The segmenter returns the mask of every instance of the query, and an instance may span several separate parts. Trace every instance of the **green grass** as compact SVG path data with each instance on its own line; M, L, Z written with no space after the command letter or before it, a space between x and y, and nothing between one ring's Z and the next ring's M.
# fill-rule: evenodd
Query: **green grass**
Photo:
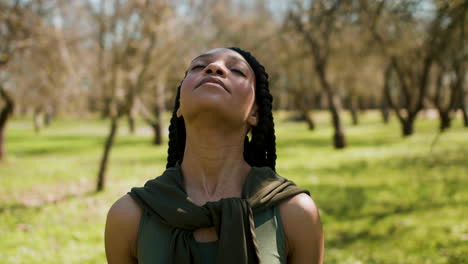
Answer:
M277 170L279 174L289 178L308 189L319 207L325 230L326 244L325 263L468 263L468 191L468 129L462 127L459 119L454 121L454 127L441 136L431 150L431 145L437 133L438 121L420 118L416 123L415 134L408 138L401 138L399 125L395 119L388 125L382 124L377 113L370 112L362 116L362 123L354 128L345 119L348 149L334 151L331 140L332 131L326 113L317 114L317 131L308 131L305 124L287 121L290 113L282 112L276 114L277 146ZM151 146L151 130L142 123L138 123L136 135L129 135L125 122L121 123L115 147L112 152L109 166L106 191L98 194L93 193L100 156L109 122L96 119L76 120L58 120L39 134L35 134L30 119L14 119L7 127L7 159L0 164L0 263L105 263L103 235L106 212L113 202L134 186L142 186L145 181L159 175L165 167L166 146Z

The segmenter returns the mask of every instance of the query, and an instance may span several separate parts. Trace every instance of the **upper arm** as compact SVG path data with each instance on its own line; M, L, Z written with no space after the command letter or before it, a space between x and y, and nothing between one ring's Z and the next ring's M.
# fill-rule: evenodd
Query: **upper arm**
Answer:
M136 252L136 245L139 223L142 214L142 210L138 204L127 194L126 194L112 205L107 215L105 231L105 248L107 260L109 264L124 264L137 263Z
M324 239L322 227L318 210L313 200L306 194L302 193L297 195L286 201L282 202L279 206L286 239L288 255L288 263L299 264L307 263L320 264L323 262L324 246Z

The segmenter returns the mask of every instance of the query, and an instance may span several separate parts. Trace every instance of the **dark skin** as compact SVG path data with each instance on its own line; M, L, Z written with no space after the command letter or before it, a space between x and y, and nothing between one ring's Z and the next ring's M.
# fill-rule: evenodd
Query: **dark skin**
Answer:
M253 70L241 55L229 49L213 49L194 59L191 63L181 87L180 107L176 115L184 117L186 129L186 145L181 169L184 176L185 189L188 195L195 204L202 205L208 202L230 197L241 197L243 184L251 167L243 158L243 148L244 138L251 127L257 125L257 107L255 103L255 76ZM279 207L285 233L288 262L294 264L323 263L323 233L317 206L307 194L299 194L281 203ZM137 263L136 254L136 246L138 227L142 211L140 207L129 195L125 195L113 204L108 214L105 235L106 256L110 264ZM218 239L215 229L212 227L199 229L194 232L195 240L202 242L214 241Z

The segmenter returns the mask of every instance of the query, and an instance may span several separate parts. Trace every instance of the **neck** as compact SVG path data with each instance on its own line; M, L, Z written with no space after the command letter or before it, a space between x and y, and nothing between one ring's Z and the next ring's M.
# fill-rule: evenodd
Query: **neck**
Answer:
M234 130L229 130L213 129L213 126L197 126L186 124L186 142L183 161L181 167L184 178L185 187L188 195L194 202L201 205L208 201L215 201L222 198L233 197L240 197L245 179L251 168L245 161L243 157L244 145L244 129Z

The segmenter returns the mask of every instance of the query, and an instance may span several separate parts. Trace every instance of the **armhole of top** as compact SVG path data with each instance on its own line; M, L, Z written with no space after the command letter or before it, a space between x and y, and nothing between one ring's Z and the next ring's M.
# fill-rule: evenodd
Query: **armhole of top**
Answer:
M276 233L277 241L277 248L281 261L281 263L286 263L287 259L286 241L286 237L284 231L283 223L280 212L279 206L277 205L278 206L274 206L274 214L277 224L277 229Z
M136 248L135 250L136 258L139 259L139 255L140 241L141 240L143 227L146 222L147 214L148 214L147 209L143 206L141 206L142 212L139 223L138 228L137 236L136 241Z

